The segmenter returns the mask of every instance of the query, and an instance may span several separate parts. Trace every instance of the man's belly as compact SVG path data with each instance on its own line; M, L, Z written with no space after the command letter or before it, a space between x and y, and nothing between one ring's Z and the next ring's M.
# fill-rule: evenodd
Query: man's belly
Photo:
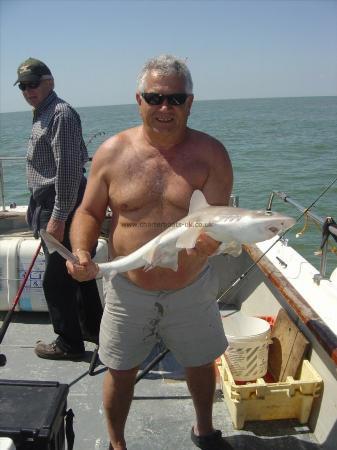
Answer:
M205 266L207 260L207 256L193 255L187 255L186 250L182 249L178 255L178 271L166 268L158 267L146 271L141 267L137 269L122 273L133 283L142 288L149 290L164 290L179 289L184 287L193 282ZM120 221L115 228L112 227L110 239L113 258L128 255L139 249L148 242L165 230L165 224L169 225L178 221L176 212L174 219L170 220L162 214L158 215L155 219L146 217L145 222L135 222L130 224ZM160 225L164 223L164 228L153 226L150 225ZM168 215L171 218L173 214Z
M131 282L140 287L147 290L172 290L184 288L196 279L207 263L207 258L198 256L188 256L185 250L182 250L179 255L179 263L178 270L176 271L167 268L155 267L153 269L146 271L142 268L122 273L122 275L126 276Z

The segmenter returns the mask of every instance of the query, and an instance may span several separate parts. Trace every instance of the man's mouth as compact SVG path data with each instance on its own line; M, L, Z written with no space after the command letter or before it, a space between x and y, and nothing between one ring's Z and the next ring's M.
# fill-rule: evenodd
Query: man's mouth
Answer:
M157 117L156 120L163 123L168 123L174 120L173 119L172 117Z

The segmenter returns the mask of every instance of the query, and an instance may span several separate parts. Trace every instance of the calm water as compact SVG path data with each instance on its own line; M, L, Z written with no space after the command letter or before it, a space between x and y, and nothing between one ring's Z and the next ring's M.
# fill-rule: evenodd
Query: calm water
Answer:
M234 192L240 199L240 206L250 208L265 208L271 190L284 191L305 206L309 206L337 175L337 97L309 97L303 98L252 99L240 100L195 101L189 122L190 127L207 132L220 140L226 147L233 163L235 179ZM140 121L136 104L116 106L78 108L82 121L84 137L87 142L93 140L87 147L91 156L99 144L109 136L129 127L137 125ZM0 114L0 156L25 156L25 147L31 128L31 112L26 112ZM25 181L24 163L5 162L4 166L5 178L5 194L7 203L14 201L18 204L27 203L28 197ZM319 267L319 258L313 254L319 248L320 234L315 225L311 225L309 231L300 239L295 239L295 233L289 233L290 242L315 266ZM322 216L331 215L337 220L337 183L319 200L314 209L315 214ZM294 209L275 199L274 209L286 212L296 218L301 215ZM336 256L332 254L329 258L329 270L336 265ZM302 228L304 220L300 220L296 232ZM96 133L100 134L93 138Z

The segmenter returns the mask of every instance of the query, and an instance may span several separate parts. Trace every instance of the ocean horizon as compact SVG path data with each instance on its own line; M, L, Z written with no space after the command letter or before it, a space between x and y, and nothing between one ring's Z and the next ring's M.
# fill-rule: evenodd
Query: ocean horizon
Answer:
M333 97L337 97L337 95L312 95L308 96L284 96L280 97L276 96L270 97L252 97L238 98L238 97L218 99L199 99L195 96L194 102L205 102L235 100L241 101L242 100L260 100L285 99L316 98ZM93 105L85 105L79 106L81 105L71 104L75 109L82 108L80 109L89 108L94 108L122 106L128 106L135 105L137 106L135 102L133 103L121 103L115 104ZM26 106L25 109L12 111L0 111L0 114L7 114L25 112L31 112L31 108ZM65 99L65 97L64 100L69 101Z
M238 196L240 207L265 210L271 191L283 191L307 208L337 176L337 96L313 96L311 97L280 97L253 99L195 100L189 119L189 126L212 135L224 144L232 161L234 172L234 186L233 193ZM76 107L82 119L83 135L88 145L88 152L91 157L99 145L107 138L127 128L139 125L141 122L136 104ZM30 111L0 113L0 157L16 156L25 157L27 141L31 131L32 116ZM25 164L19 161L7 161L2 163L5 176L5 197L7 203L27 204L29 196L26 185ZM321 237L316 225L311 225L302 238L296 239L295 234L305 225L302 218L294 232L289 233L290 244L300 251L315 267L319 266L320 258L315 255L319 248ZM334 184L312 209L319 217L334 216L337 221L337 184ZM289 205L275 199L273 208L297 218L301 214ZM329 269L336 267L336 255L329 255Z

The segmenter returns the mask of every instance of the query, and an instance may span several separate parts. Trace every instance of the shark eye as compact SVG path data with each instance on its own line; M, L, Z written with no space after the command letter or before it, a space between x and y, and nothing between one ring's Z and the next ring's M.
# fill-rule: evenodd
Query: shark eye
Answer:
M280 230L278 228L274 226L270 226L269 229L272 233L276 233Z

